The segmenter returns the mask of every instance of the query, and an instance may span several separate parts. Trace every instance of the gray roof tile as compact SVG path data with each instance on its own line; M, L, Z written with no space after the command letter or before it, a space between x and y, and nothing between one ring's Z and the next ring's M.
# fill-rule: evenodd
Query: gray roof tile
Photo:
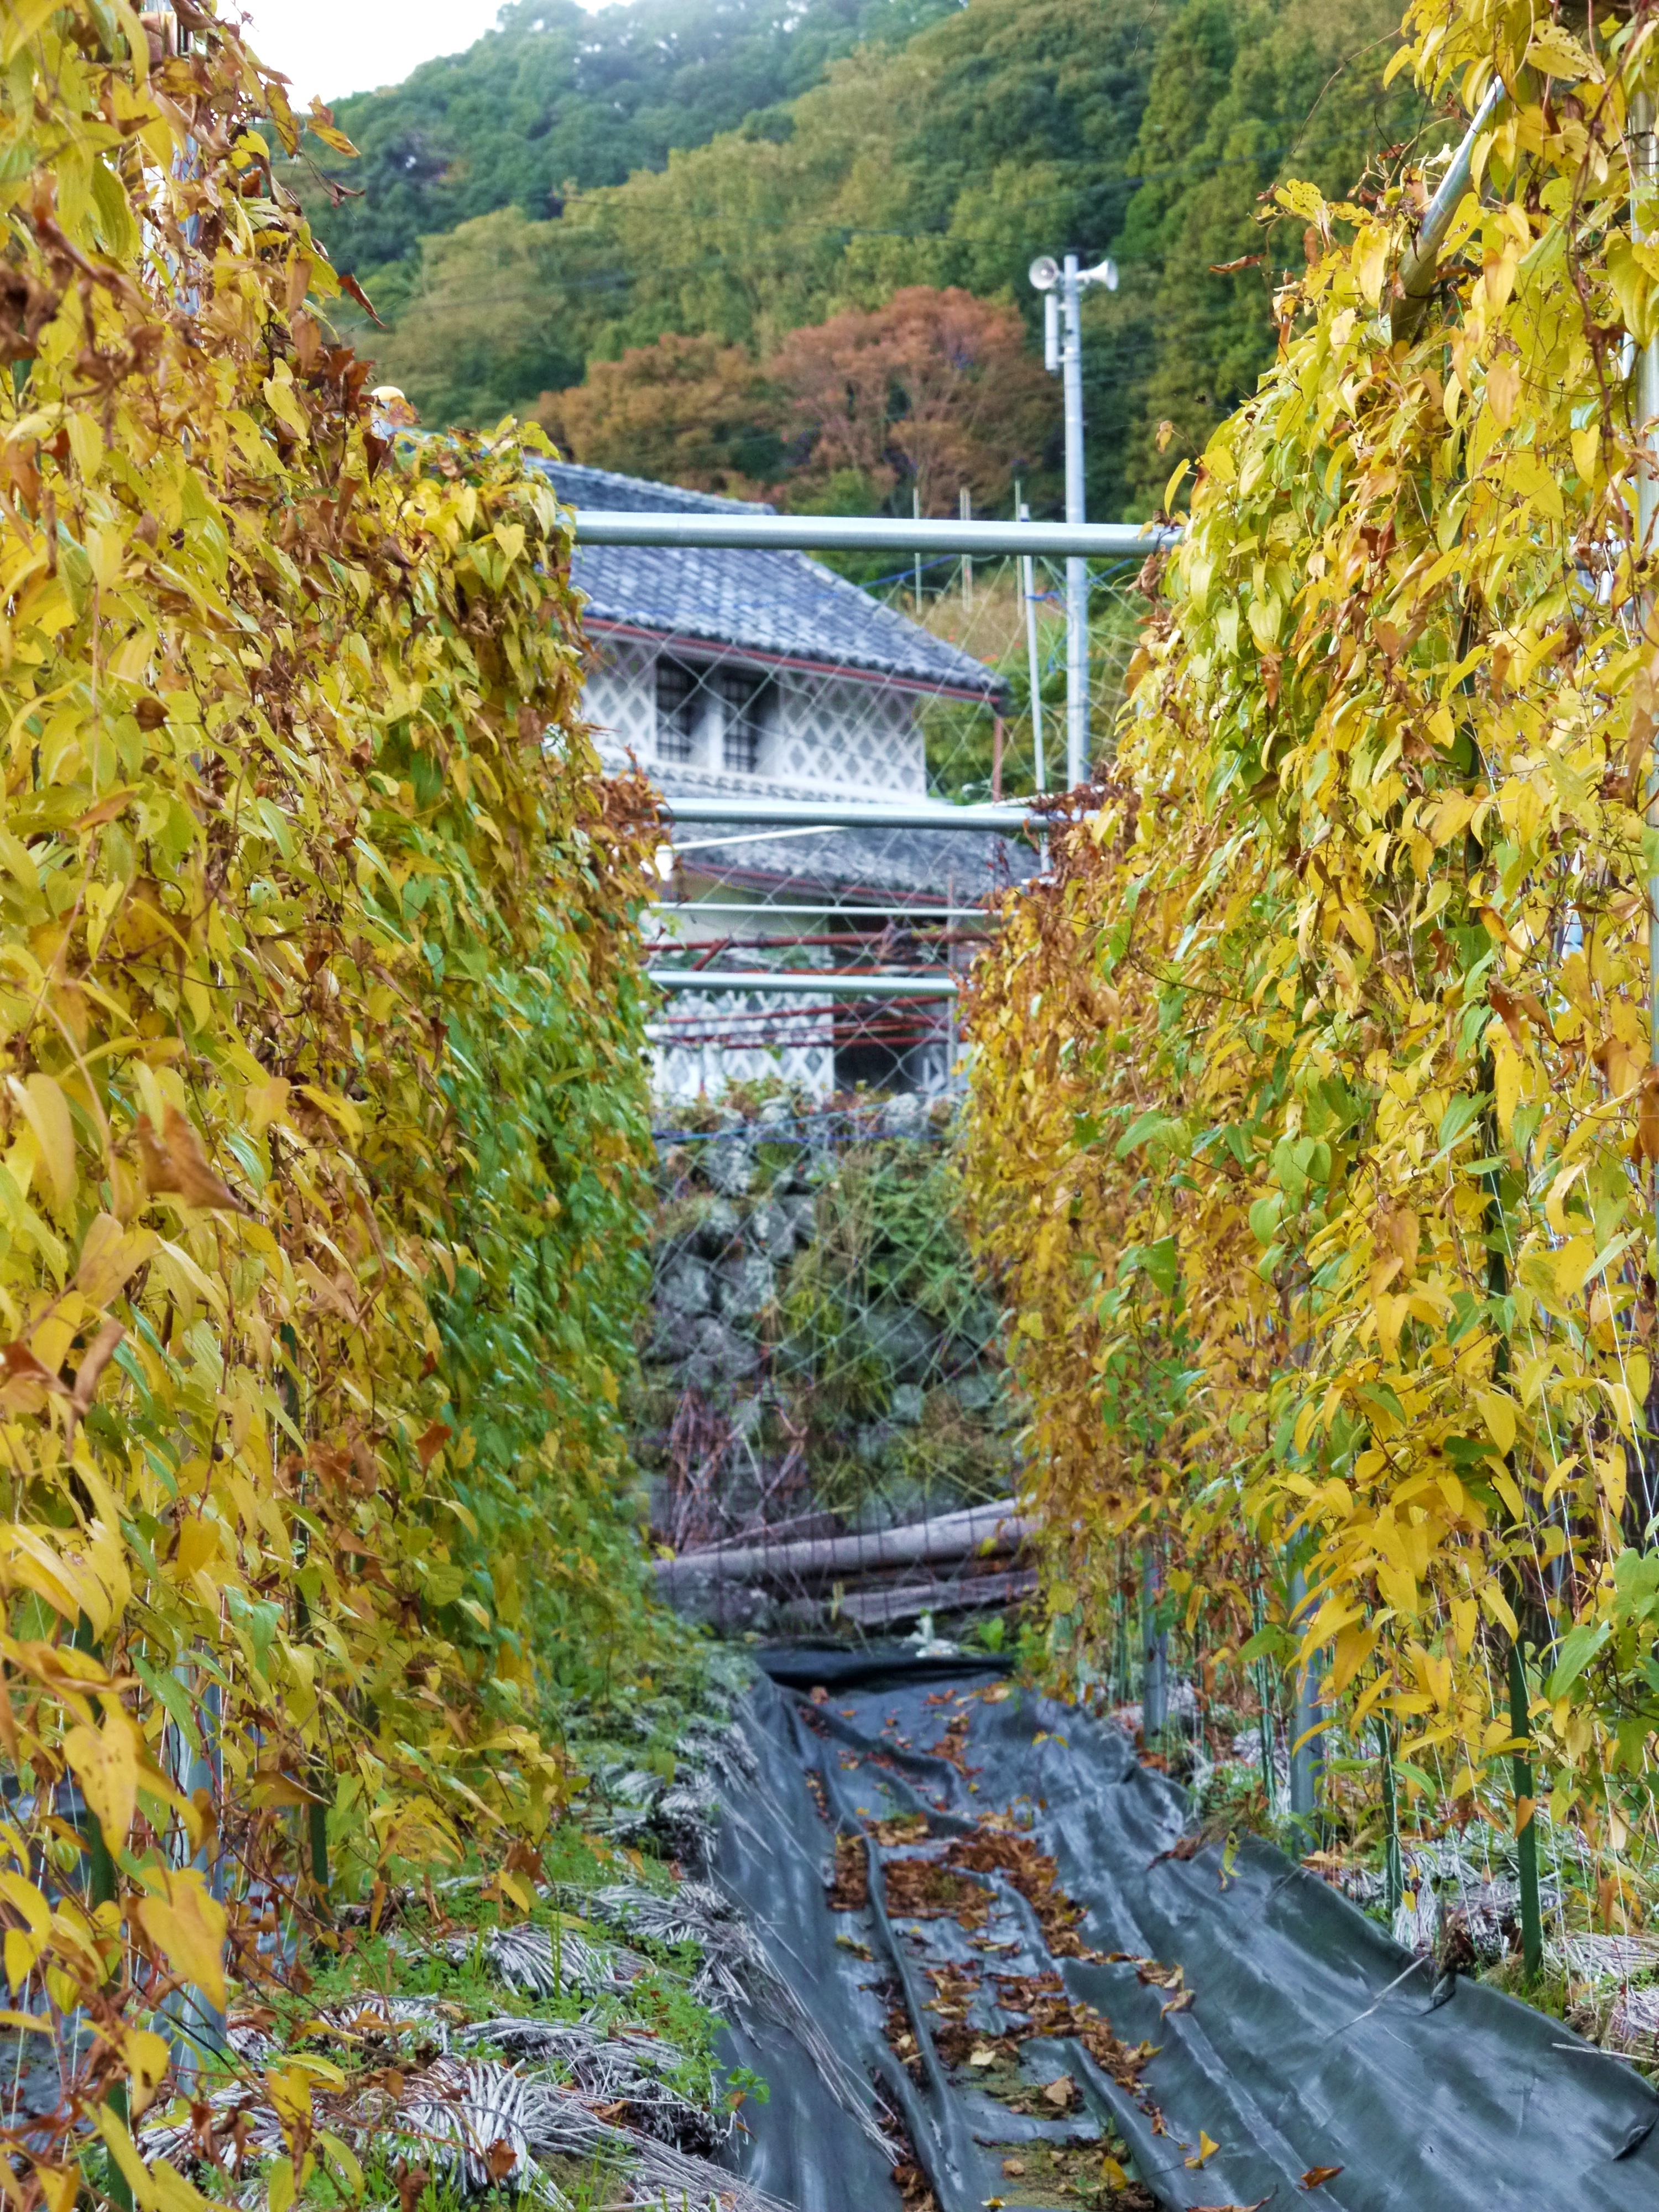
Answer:
M989 699L1002 690L1001 679L981 662L940 639L803 553L595 546L577 542L572 579L586 597L594 620L627 624L675 637L898 677ZM768 512L771 509L569 463L537 462L550 476L562 500L578 508L645 512Z
M688 848L684 865L690 876L714 879L735 890L751 888L769 896L832 890L852 898L880 893L917 897L951 896L957 904L972 904L1036 872L1042 861L1030 840L966 828L960 830L903 830L877 826L783 836L773 840L750 830L734 831L740 842L724 845L719 825L687 823L675 839ZM667 798L717 798L729 795L720 787L686 769L665 766L655 770L655 780Z

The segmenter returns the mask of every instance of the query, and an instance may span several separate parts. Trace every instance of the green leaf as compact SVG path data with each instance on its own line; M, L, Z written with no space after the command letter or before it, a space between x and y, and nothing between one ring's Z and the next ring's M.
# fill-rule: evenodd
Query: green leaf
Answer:
M1119 1139L1115 1148L1115 1157L1121 1160L1139 1146L1153 1139L1178 1126L1170 1116L1158 1109L1152 1109L1139 1115Z
M1564 1695L1607 1642L1613 1632L1610 1622L1578 1623L1562 1640L1558 1662L1545 1688L1545 1695L1553 1701Z

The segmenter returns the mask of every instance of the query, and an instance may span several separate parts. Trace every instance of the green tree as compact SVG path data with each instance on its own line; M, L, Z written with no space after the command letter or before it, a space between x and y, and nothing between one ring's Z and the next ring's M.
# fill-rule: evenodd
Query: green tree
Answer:
M1261 222L1261 198L1287 174L1307 178L1335 198L1353 191L1380 150L1409 134L1421 112L1421 98L1403 83L1391 94L1382 88L1382 70L1398 40L1395 0L1363 0L1338 15L1310 0L1191 0L1171 21L1158 52L1137 147L1142 180L1126 213L1121 256L1148 309L1157 340L1124 425L1123 492L1139 513L1156 505L1178 459L1201 451L1216 423L1249 395L1275 351L1271 298L1277 284L1305 264L1300 227Z
M425 63L402 84L342 100L336 119L361 150L361 161L345 166L313 137L296 173L308 210L337 265L357 272L418 256L420 239L512 205L534 221L557 215L570 190L623 183L636 169L661 169L673 149L700 145L819 82L830 63L866 40L900 42L945 10L950 0L809 0L799 9L781 0L640 0L593 12L569 0L508 0L495 28L463 52ZM349 197L305 190L307 169L346 186Z
M1382 94L1382 71L1395 42L1388 0L1363 0L1338 21L1310 0L1128 0L1105 16L1090 0L974 0L896 43L866 42L829 62L821 82L699 145L670 147L664 165L571 191L556 217L525 199L511 227L496 212L425 238L419 259L366 276L397 331L368 348L410 389L428 419L490 420L504 404L525 411L588 370L673 335L767 359L789 336L848 313L872 313L915 286L1007 301L1036 356L1042 316L1025 271L1038 252L1114 253L1121 289L1088 300L1085 345L1089 513L1101 518L1151 511L1175 463L1254 382L1273 353L1273 290L1281 264L1302 265L1300 234L1291 226L1264 234L1259 196L1288 174L1346 191L1386 143L1407 137L1420 111L1405 88ZM757 459L736 458L721 398L687 482L757 475ZM840 465L813 497L881 495L888 486L863 465ZM1056 443L1022 470L1038 508L1060 499Z
M378 374L406 387L428 422L472 427L489 426L508 412L531 413L541 392L572 383L581 374L582 355L561 311L563 276L550 248L552 225L531 223L517 207L507 207L427 242L423 258L392 332L374 343Z

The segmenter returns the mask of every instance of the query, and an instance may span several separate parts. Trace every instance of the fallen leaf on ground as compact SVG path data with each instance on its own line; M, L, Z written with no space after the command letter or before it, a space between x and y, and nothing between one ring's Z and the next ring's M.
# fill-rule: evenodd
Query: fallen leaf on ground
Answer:
M1301 2178L1301 2187L1305 2191L1315 2190L1339 2176L1345 2170L1340 2165L1316 2166L1308 2170Z
M1217 2142L1209 2137L1206 2131L1200 2130L1200 2142L1197 2154L1186 2159L1185 2165L1189 2169L1201 2169L1215 2154L1219 2147Z
M1074 2084L1069 2074L1063 2074L1044 2086L1041 2093L1045 2100L1062 2111L1067 2108L1073 2097Z

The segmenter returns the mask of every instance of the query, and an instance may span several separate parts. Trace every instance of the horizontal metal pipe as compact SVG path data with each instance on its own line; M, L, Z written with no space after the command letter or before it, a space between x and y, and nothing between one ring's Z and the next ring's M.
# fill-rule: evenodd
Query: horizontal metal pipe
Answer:
M680 970L647 969L647 980L669 993L762 991L777 994L830 998L945 999L956 996L958 985L947 975L933 977L913 975L841 975L808 970Z
M775 917L837 916L854 920L906 919L919 921L976 921L991 926L1000 918L984 908L922 907L835 903L775 903L750 901L689 900L678 902L661 901L650 911L661 921L675 916L694 919L713 914L738 915L754 921Z
M952 805L928 800L871 803L714 797L681 798L668 794L660 802L663 811L676 824L714 823L736 830L765 827L935 830L1016 835L1029 827L1042 828L1049 817L1032 815L1024 805Z
M1419 325L1437 278L1439 252L1468 187L1474 148L1480 135L1490 125L1507 92L1502 78L1493 78L1424 216L1413 246L1400 266L1398 280L1401 297L1396 300L1390 313L1390 337L1396 341L1412 337Z
M1174 544L1181 532L1169 525L1031 523L672 511L577 510L574 520L578 544L698 549L821 551L875 551L949 555L1141 557Z

